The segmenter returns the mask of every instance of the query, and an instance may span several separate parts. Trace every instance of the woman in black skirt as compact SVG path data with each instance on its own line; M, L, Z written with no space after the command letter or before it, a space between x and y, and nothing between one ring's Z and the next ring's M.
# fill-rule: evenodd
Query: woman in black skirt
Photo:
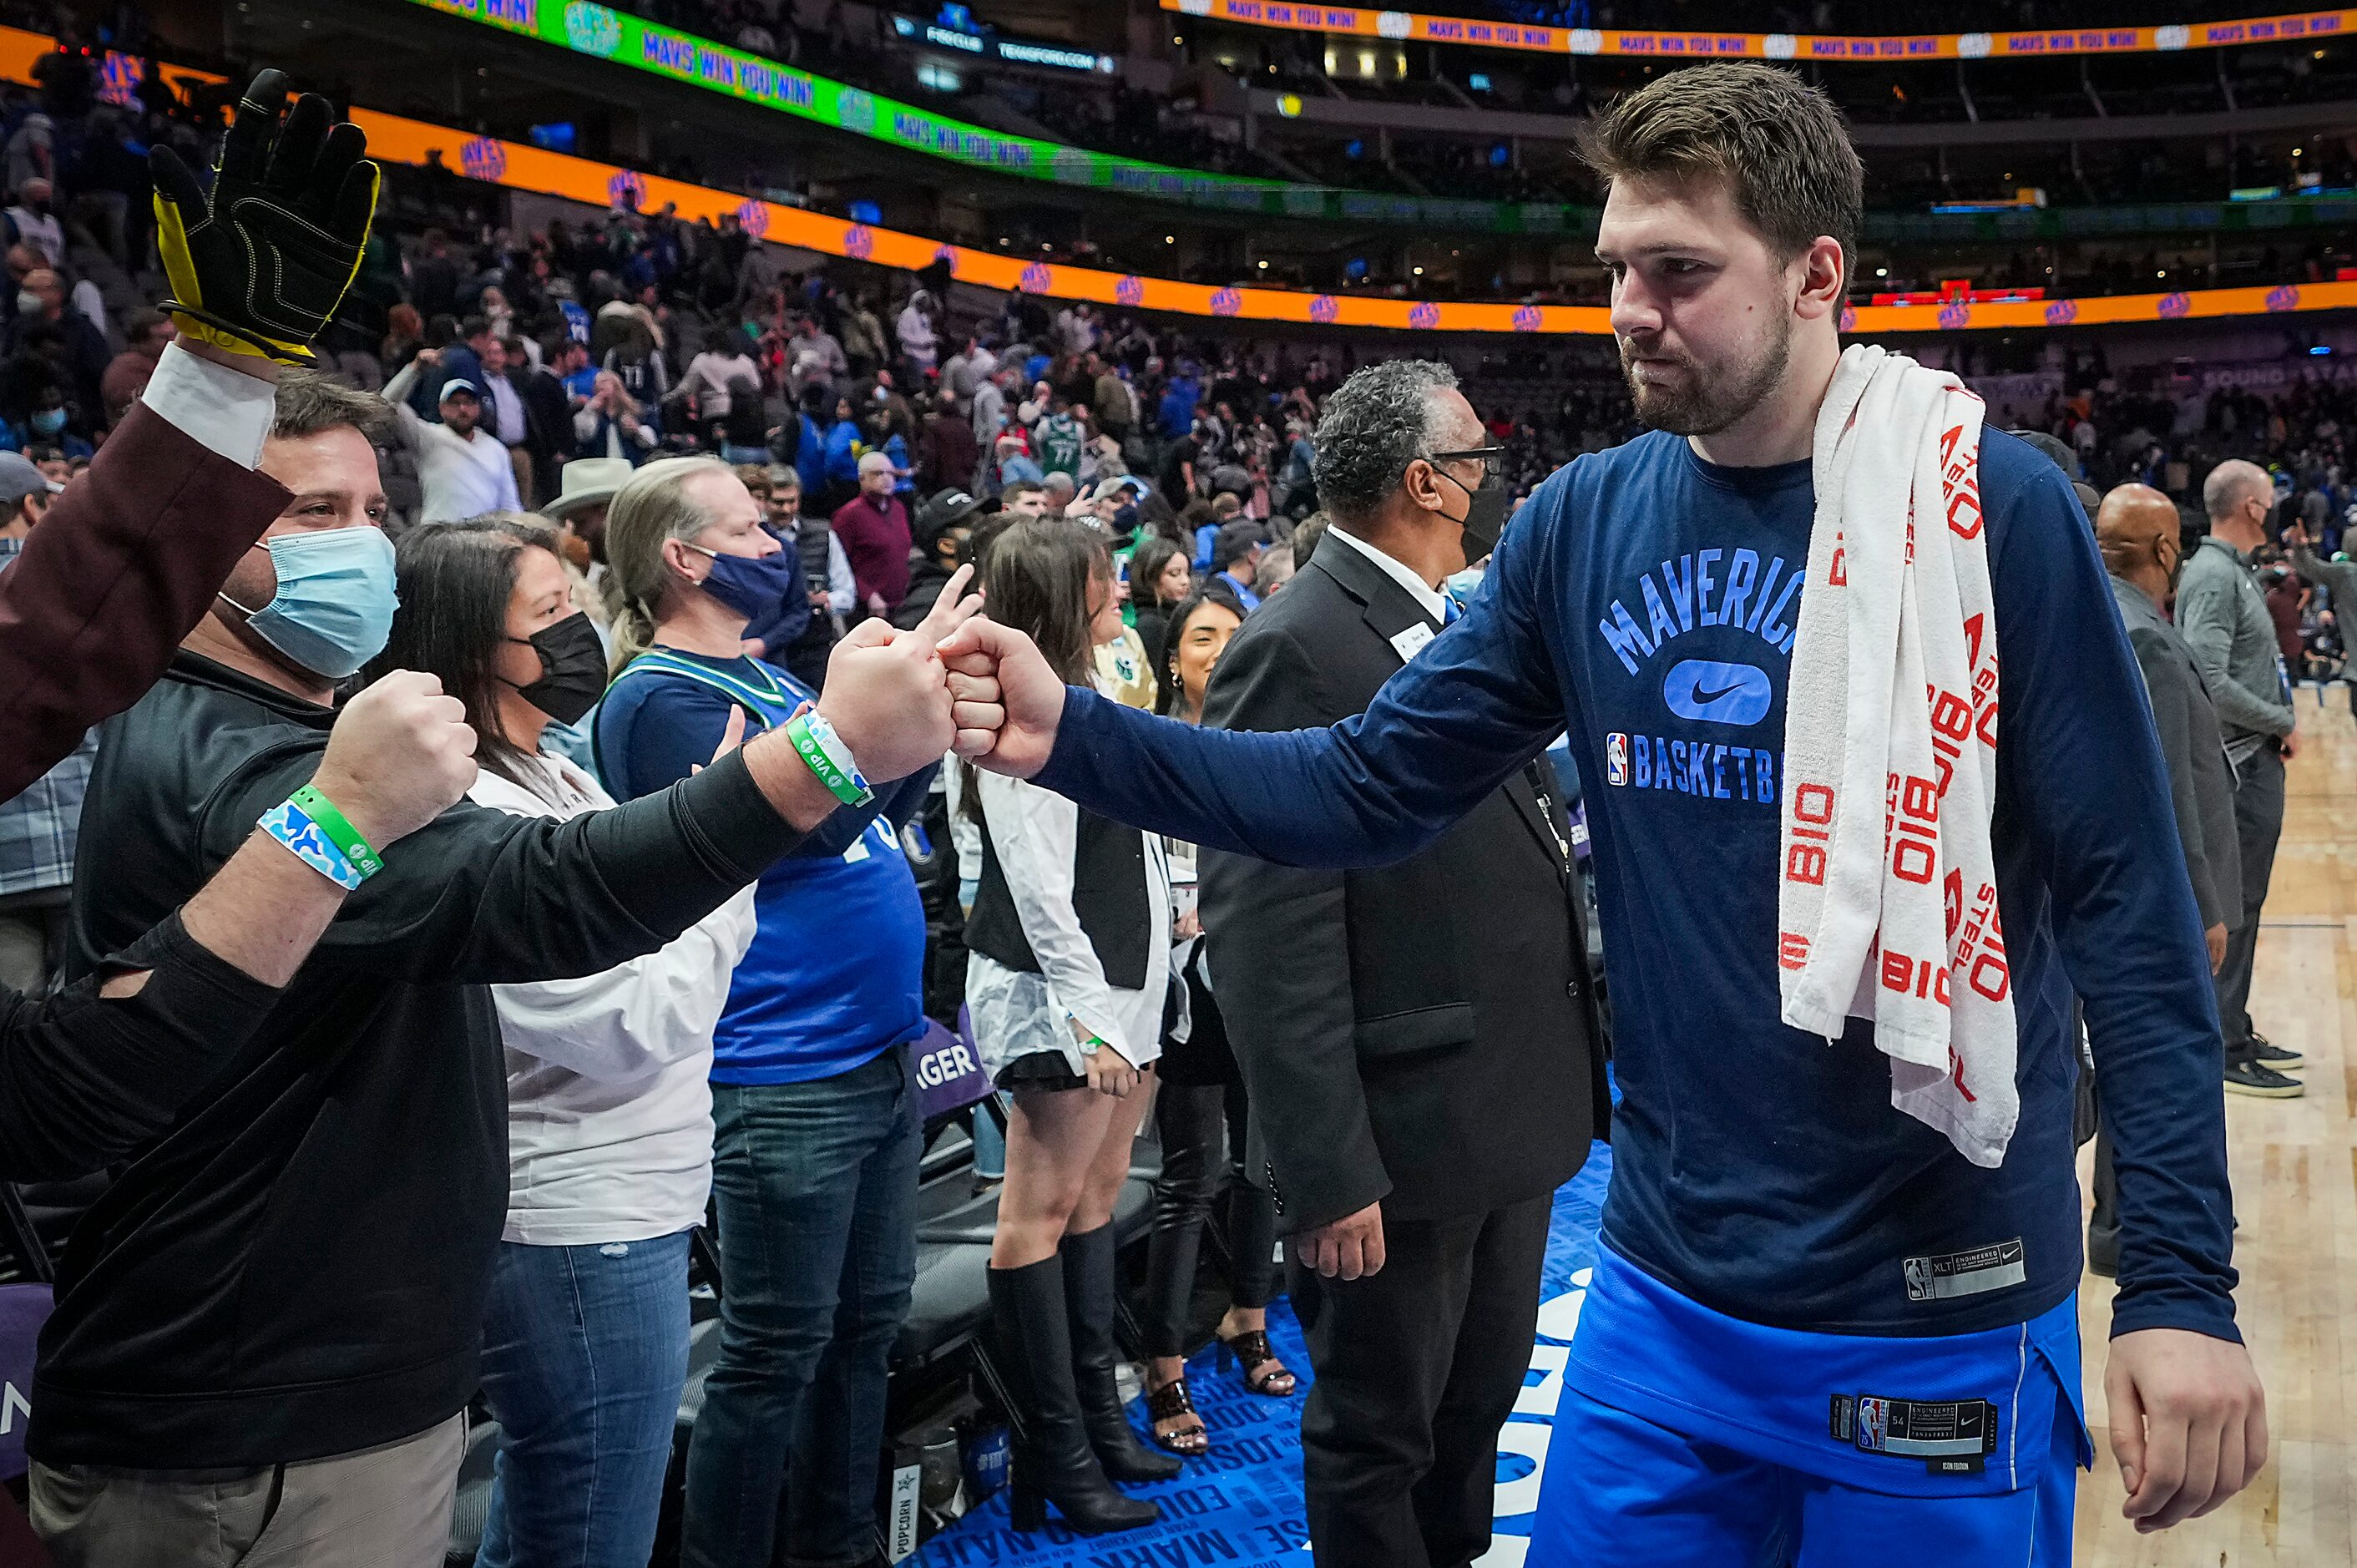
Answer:
M1272 1352L1265 1332L1266 1308L1275 1286L1275 1214L1272 1197L1242 1172L1247 1121L1246 1095L1206 969L1200 925L1192 905L1194 847L1173 843L1170 851L1177 910L1172 963L1177 974L1164 1036L1157 1115L1164 1162L1155 1189L1155 1227L1149 1242L1148 1296L1141 1327L1149 1359L1147 1389L1157 1443L1172 1452L1192 1457L1208 1452L1211 1437L1184 1381L1186 1342L1201 1235L1222 1187L1227 1187L1226 1239L1231 1262L1232 1305L1217 1327L1223 1361L1241 1360L1247 1388L1277 1399L1293 1394L1296 1380ZM1231 591L1214 581L1174 607L1157 659L1161 712L1198 723L1211 668L1246 613Z

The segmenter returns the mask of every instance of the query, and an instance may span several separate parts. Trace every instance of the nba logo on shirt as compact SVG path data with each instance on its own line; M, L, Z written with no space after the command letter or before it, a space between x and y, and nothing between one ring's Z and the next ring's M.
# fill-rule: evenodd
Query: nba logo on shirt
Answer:
M1608 784L1614 786L1625 786L1628 782L1628 736L1622 732L1610 732L1606 738L1606 768Z

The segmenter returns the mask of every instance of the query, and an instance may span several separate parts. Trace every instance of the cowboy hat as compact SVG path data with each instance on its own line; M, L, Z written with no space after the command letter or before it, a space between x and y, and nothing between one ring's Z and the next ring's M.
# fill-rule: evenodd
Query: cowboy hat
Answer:
M557 522L587 506L608 503L634 471L629 460L618 457L580 457L568 461L560 470L560 494L540 509L543 515Z

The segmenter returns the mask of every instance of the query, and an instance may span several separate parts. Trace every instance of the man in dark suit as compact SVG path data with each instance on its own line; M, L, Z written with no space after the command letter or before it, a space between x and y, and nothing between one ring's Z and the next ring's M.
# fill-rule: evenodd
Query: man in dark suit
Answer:
M1253 1105L1248 1169L1272 1187L1290 1245L1289 1285L1316 1372L1301 1427L1310 1530L1319 1568L1463 1568L1489 1549L1496 1442L1528 1368L1553 1190L1579 1169L1607 1112L1601 1047L1567 846L1555 829L1553 779L1543 761L1502 787L1424 853L1388 869L1345 873L1286 869L1227 854L1204 856L1201 911L1218 995ZM1504 492L1487 479L1496 458L1469 403L1423 366L1401 361L1362 370L1331 397L1317 437L1316 482L1332 529L1309 565L1247 620L1221 658L1206 699L1207 725L1268 732L1327 725L1362 712L1383 683L1457 617L1438 585L1494 545Z
M574 407L564 380L552 369L571 345L571 340L560 336L544 344L543 363L531 368L521 338L511 338L508 343L510 379L521 395L526 420L525 449L530 456L533 471L532 495L537 499L554 498L558 491L560 469L576 445L572 424Z

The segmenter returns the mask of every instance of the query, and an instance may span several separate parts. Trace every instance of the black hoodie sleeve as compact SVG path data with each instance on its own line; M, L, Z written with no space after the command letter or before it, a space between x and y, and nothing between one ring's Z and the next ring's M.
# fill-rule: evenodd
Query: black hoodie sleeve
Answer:
M240 1050L281 996L280 991L251 978L190 939L177 912L138 941L63 992L42 999L0 992L0 1180L56 1180L97 1170L145 1144L171 1124L185 1101ZM126 998L102 998L99 987L114 973L147 970L143 988Z
M662 946L800 844L804 837L769 805L738 752L663 791L569 820L519 816L463 802L385 851L384 868L354 892L315 950L310 963L425 982L515 983L594 974ZM203 836L213 859L225 858L262 813L307 781L318 757L314 751L241 776L209 802Z

